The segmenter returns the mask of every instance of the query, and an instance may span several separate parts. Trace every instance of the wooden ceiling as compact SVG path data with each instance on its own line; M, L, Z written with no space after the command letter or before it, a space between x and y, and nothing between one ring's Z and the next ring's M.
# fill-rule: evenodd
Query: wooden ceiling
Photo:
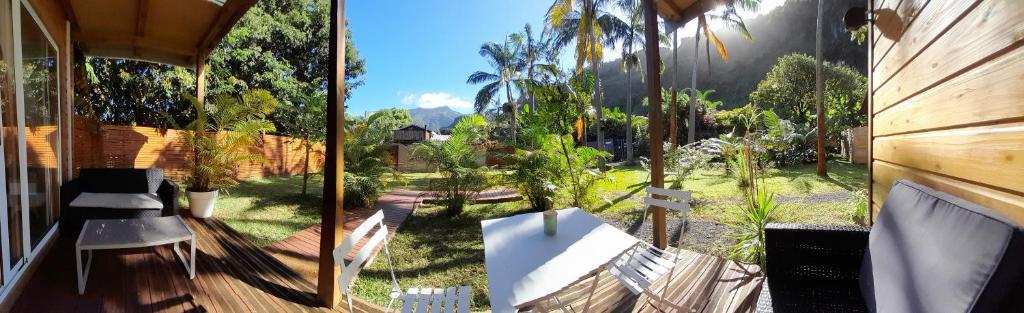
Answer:
M133 59L189 67L194 67L198 57L208 55L256 0L233 0L221 1L199 0L59 0L72 25L73 37L87 56Z
M681 26L687 22L712 9L726 4L727 0L656 0L656 5L659 15L668 23L677 27Z

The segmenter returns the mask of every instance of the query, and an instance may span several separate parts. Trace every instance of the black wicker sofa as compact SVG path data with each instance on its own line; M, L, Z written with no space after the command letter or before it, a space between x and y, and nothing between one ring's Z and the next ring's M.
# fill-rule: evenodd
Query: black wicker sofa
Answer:
M61 185L61 233L66 234L77 234L86 219L110 219L173 216L178 214L177 185L164 178L163 170L158 168L141 169L123 168L82 168L78 177Z
M758 312L1024 312L1024 227L989 209L909 181L901 180L894 184L872 228L802 225L771 224L766 229L766 279L758 304Z

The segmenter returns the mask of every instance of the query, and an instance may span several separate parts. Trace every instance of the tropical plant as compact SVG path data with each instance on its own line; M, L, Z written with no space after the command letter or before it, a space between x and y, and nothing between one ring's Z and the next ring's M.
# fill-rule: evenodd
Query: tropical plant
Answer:
M521 48L512 37L508 36L502 44L488 42L481 45L479 54L484 57L492 68L492 72L476 71L467 78L467 84L485 84L478 92L475 98L475 109L478 114L483 113L496 97L503 87L507 101L512 142L515 143L518 124L517 116L518 108L513 95L513 87L521 91L525 89L521 72L527 66L522 57Z
M512 154L505 156L509 163L504 179L508 184L516 188L527 200L533 210L538 211L543 211L551 209L554 203L560 177L557 155L553 155L550 150L541 148L532 150L518 149Z
M449 139L444 141L427 141L416 146L413 151L413 157L423 160L437 167L441 175L440 179L432 180L430 188L437 196L443 200L448 214L454 216L461 214L466 203L487 186L487 179L483 166L477 162L477 155L483 152L483 143L486 132L487 122L482 116L475 114L461 118L452 130Z
M633 116L632 75L634 70L642 70L639 54L639 51L635 51L634 47L641 47L645 46L644 33L645 27L642 8L637 0L619 0L617 4L621 10L627 13L626 21L620 24L616 23L614 28L608 32L607 36L611 42L613 49L617 43L622 45L622 55L621 70L626 73L626 125L632 125ZM626 127L626 164L634 164L633 134L632 127ZM641 72L641 81L643 77Z
M738 231L733 236L737 240L730 252L730 257L737 260L757 264L764 268L766 256L765 251L765 226L775 220L775 215L779 205L774 199L774 194L767 192L767 189L759 185L757 181L759 177L757 166L753 162L754 158L749 138L744 138L743 157L738 158L745 162L744 169L750 182L744 192L744 204L738 208L737 219L729 225Z
M306 196L309 176L309 165L312 149L315 144L324 142L326 138L326 93L322 92L317 92L311 95L302 97L301 101L299 101L291 106L282 106L282 114L290 116L287 118L283 119L285 133L293 137L303 139L304 151L303 181L301 194Z
M849 207L851 208L848 215L853 222L862 225L867 225L867 214L869 202L867 190L865 189L859 189L852 192L849 201Z
M592 73L600 73L599 68L602 58L604 46L608 40L604 31L616 29L616 25L629 25L607 10L613 5L611 0L555 0L547 13L546 20L548 28L553 32L555 45L559 49L575 42L574 50L576 58L576 74L582 73L584 65L589 61ZM604 137L601 124L602 104L601 82L599 75L595 75L595 84L593 100L592 104L597 115L596 124L598 149L604 151Z
M185 127L182 137L184 146L193 152L188 161L188 174L185 183L189 191L206 192L224 189L237 185L236 173L239 164L246 162L267 162L260 154L254 153L252 149L261 139L262 134L276 130L274 126L266 117L277 108L277 101L267 90L253 89L242 93L240 97L234 97L223 95L217 96L209 103L205 105L191 97L196 113L196 119Z
M666 172L673 174L674 180L670 188L681 188L684 180L697 170L706 168L717 153L711 142L702 140L694 143L676 147L672 147L670 143L664 144L664 161Z
M345 134L344 159L345 163L344 204L345 208L366 207L372 207L373 203L387 190L388 181L384 179L389 175L397 174L386 162L387 152L387 145L390 131L359 123L359 124L346 124Z

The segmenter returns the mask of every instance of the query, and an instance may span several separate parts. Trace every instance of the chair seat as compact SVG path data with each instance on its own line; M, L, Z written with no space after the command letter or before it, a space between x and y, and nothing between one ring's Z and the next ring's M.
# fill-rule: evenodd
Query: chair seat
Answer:
M409 288L406 293L398 297L403 301L402 313L408 313L414 312L419 313L426 313L455 312L464 313L470 311L470 290L469 286L462 286L458 287L450 287L445 289L437 288Z
M660 278L671 270L677 257L674 253L658 249L646 243L642 242L636 245L618 258L612 265L608 267L609 272L615 277L634 294L639 294L652 285Z
M89 208L133 209L152 209L157 210L162 209L164 205L157 194L149 193L99 193L81 192L74 200L70 202L70 207Z

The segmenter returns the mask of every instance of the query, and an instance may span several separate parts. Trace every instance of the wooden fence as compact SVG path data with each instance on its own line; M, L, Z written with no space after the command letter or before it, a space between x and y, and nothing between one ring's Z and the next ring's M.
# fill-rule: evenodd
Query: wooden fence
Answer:
M74 120L72 164L77 175L78 169L94 167L117 168L163 168L169 178L179 181L187 174L186 163L192 153L180 142L183 131L171 129L161 129L149 127L102 125L91 119L75 116ZM263 135L261 145L254 146L252 150L266 158L267 163L246 162L238 165L237 177L243 179L268 176L301 174L303 170L305 154L303 141L295 138L272 135ZM315 145L310 156L310 172L319 172L324 162L324 146Z

